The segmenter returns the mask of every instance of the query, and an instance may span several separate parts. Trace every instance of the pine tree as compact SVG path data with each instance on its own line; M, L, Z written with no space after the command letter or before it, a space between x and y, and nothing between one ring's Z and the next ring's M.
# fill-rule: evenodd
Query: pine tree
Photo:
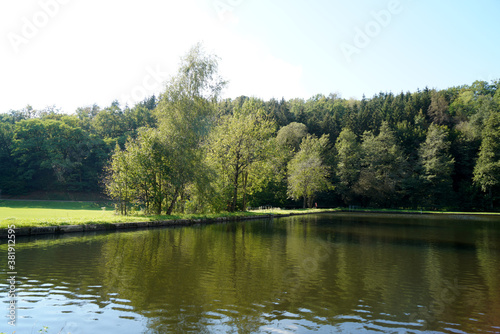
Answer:
M492 112L485 124L485 127L482 136L482 142L480 147L479 156L474 171L474 183L480 186L483 191L488 193L491 202L490 205L493 209L494 203L493 192L500 182L500 112Z
M428 190L426 198L427 204L436 205L445 205L449 203L452 198L452 180L451 176L453 171L454 159L449 152L450 150L450 142L447 140L448 136L448 128L444 126L439 126L433 123L428 130L425 142L420 145L419 152L419 162L422 167L424 184Z
M337 157L336 174L340 182L337 189L346 203L350 202L354 197L353 187L358 180L360 172L361 162L361 148L356 136L350 129L346 128L341 131L341 132L336 142L335 146L337 153Z
M402 188L402 183L405 177L405 173L407 169L407 163L402 151L398 145L394 134L387 122L383 122L380 128L380 133L376 136L370 131L364 133L361 146L362 151L361 168L360 177L354 188L354 191L368 200L370 205L388 207L394 206L399 201Z

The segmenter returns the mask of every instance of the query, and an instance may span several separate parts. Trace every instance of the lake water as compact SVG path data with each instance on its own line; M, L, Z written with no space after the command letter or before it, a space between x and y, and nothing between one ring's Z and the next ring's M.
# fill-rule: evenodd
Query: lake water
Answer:
M177 228L167 228L110 233L76 234L18 239L16 248L17 327L9 327L7 315L9 303L7 279L1 280L0 291L4 315L0 320L0 332L37 333L46 325L48 333L76 334L91 333L410 333L500 333L500 218L477 219L421 216L348 214L323 214L317 215ZM7 246L4 238L0 247L2 277L7 277Z

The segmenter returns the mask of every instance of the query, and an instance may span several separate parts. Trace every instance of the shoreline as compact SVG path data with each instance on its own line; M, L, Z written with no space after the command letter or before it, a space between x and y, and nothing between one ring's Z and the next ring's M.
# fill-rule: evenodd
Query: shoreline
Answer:
M475 220L483 220L480 218L487 218L496 217L500 219L500 213L477 213L455 212L424 212L387 211L365 210L331 209L331 211L317 211L282 213L265 213L260 215L240 216L231 216L212 218L186 219L176 219L152 221L125 222L117 223L106 223L66 225L16 227L14 229L4 228L0 228L0 239L8 238L9 230L14 230L16 237L32 236L50 234L62 234L80 232L107 231L112 231L166 227L191 226L199 224L211 224L225 222L234 222L238 221L276 218L314 214L333 213L352 216L370 214L368 215L389 216L403 215L406 216L412 215L417 217L422 216L432 216L436 218L446 218L446 216L452 217L456 219Z
M111 231L165 227L190 226L198 224L212 224L217 223L247 220L266 219L278 217L287 217L292 216L325 213L331 213L335 211L324 211L322 212L309 212L299 213L277 214L267 214L247 216L232 216L212 218L186 219L177 219L154 221L146 221L115 223L85 224L73 225L38 226L24 227L16 227L10 230L14 230L16 237L20 237L49 234L62 234L78 232ZM9 232L9 228L0 228L0 239L8 238Z

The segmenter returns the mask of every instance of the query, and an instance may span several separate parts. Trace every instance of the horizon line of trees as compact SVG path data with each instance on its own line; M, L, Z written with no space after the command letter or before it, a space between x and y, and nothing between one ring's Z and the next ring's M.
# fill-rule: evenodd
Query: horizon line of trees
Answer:
M118 101L103 109L97 106L80 108L72 115L62 114L52 107L39 112L31 108L0 115L0 194L15 196L37 191L104 192L117 201L120 213L127 214L133 206L150 213L234 211L264 205L283 207L314 206L328 207L354 205L360 206L476 210L496 210L499 198L500 174L500 81L477 81L472 84L440 90L423 89L413 93L380 93L369 99L344 99L335 94L315 96L308 100L299 99L266 101L242 96L235 99L219 99L226 82L218 75L218 57L204 53L202 46L197 45L183 58L177 74L167 84L160 97L153 96L131 108L121 108Z

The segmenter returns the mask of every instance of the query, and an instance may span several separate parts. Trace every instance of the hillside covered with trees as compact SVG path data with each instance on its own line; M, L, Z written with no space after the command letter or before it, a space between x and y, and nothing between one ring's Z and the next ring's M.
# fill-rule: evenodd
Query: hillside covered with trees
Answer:
M383 93L359 100L341 98L338 94L317 95L309 99L269 100L241 96L235 99L221 99L220 94L226 83L218 75L216 57L204 53L198 44L183 58L177 74L166 85L165 91L158 97L153 96L134 106L120 106L117 101L104 108L96 106L80 108L70 115L59 112L56 108L14 110L0 115L0 187L2 196L18 196L39 191L105 193L116 200L124 214L133 206L150 213L234 211L263 205L286 207L314 206L329 207L353 205L367 207L449 209L492 211L498 206L500 179L500 81L489 82L477 81L471 84L440 90L426 88L415 92Z

